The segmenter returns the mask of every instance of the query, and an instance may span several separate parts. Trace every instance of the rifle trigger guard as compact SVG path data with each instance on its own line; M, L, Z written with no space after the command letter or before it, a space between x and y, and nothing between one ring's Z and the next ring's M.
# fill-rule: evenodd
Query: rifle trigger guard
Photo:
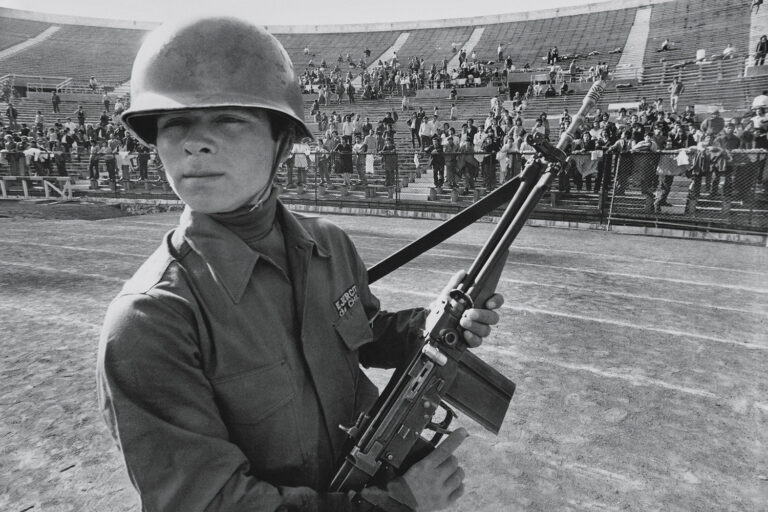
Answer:
M437 446L443 435L451 434L451 432L448 428L453 419L457 417L455 411L451 408L443 401L438 405L446 411L446 415L440 423L430 422L424 428L431 430L435 433L429 441L433 446Z

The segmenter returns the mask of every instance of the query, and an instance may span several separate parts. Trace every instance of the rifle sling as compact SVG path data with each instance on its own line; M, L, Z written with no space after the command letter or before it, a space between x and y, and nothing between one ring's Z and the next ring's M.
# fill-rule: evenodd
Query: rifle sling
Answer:
M423 253L436 246L510 200L521 183L519 174L479 201L466 208L431 231L377 263L368 269L368 282L372 283L382 278L406 264Z

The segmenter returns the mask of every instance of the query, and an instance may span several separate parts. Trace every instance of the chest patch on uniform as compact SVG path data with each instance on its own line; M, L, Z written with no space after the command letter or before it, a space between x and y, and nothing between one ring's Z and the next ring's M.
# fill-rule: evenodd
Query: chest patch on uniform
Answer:
M343 293L334 303L338 312L339 317L343 316L346 312L359 302L359 297L357 287L354 283L350 288Z

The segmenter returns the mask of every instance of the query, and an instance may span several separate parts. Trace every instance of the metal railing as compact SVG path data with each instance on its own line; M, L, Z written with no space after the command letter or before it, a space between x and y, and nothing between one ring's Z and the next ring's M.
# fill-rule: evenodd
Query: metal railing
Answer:
M539 204L535 216L568 220L587 220L609 226L619 223L743 233L768 234L768 150L723 151L716 148L694 148L676 151L614 154L603 151L570 154L566 167L559 171L550 191ZM312 151L296 155L280 166L276 178L284 202L324 205L355 204L389 209L455 211L467 206L519 173L533 154L525 152L450 152L431 155L419 149L388 154L377 149L372 153ZM112 157L101 153L90 154L82 148L80 152L44 151L37 157L18 152L0 151L0 175L19 176L72 176L79 180L81 193L106 195L124 199L141 198L176 199L167 181L163 167L156 155L119 152Z

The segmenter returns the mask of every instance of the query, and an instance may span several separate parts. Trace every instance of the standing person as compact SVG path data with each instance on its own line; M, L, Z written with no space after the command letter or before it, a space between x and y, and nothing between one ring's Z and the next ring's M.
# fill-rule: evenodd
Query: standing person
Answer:
M621 133L621 138L612 145L606 152L618 155L617 156L615 167L615 184L614 195L624 195L633 169L631 155L632 143L631 139L632 135L632 131L626 130ZM610 182L610 173L607 169L604 177Z
M78 123L79 127L85 129L85 123L86 115L84 110L83 109L82 105L79 105L77 109L74 113L78 120Z
M320 139L313 150L315 155L315 160L318 174L320 180L319 185L324 186L330 189L334 188L331 183L330 176L330 170L329 151L327 148L328 139Z
M411 141L413 150L417 147L417 142L420 148L421 144L419 133L419 129L421 124L421 121L415 111L406 122L409 127L411 135Z
M98 188L98 183L100 171L100 161L104 153L102 141L97 141L92 143L90 148L88 172L91 183L90 188Z
M42 111L38 110L35 116L35 132L38 134L43 134L45 127L45 118Z
M143 144L139 144L137 148L137 159L139 171L140 178L143 182L148 180L148 164L150 157L150 148Z
M55 90L53 92L52 90L51 101L54 114L55 113L60 113L60 108L59 108L61 100L60 96L59 96Z
M384 147L380 152L382 156L382 166L385 172L385 187L391 187L395 186L396 176L398 169L398 158L393 139L387 138L384 143Z
M449 135L446 139L443 148L445 163L445 181L448 187L452 189L458 188L457 175L457 167L459 146L456 143L455 130L452 128L449 129Z
M297 187L305 186L307 181L307 172L309 164L310 143L312 139L308 137L304 137L300 142L294 144L292 148L293 163L297 178Z
M723 130L725 126L725 121L720 115L719 109L715 109L710 116L703 121L700 126L700 130L705 134L713 135L713 137L717 137Z
M349 237L325 219L301 217L286 210L273 191L272 181L295 136L311 136L304 122L300 91L283 85L297 82L292 66L279 42L262 28L238 18L215 17L164 25L147 37L133 64L131 106L121 119L143 142L157 145L170 185L187 206L176 227L109 306L102 332L97 363L100 405L146 511L294 511L435 510L449 506L462 494L464 473L452 453L468 435L463 428L450 434L436 450L392 481L351 494L327 491L347 438L337 425L351 423L378 395L358 365L389 367L403 364L420 344L419 334L424 327L425 310L417 309L386 313L368 287L366 269ZM468 345L478 346L499 316L489 309L469 309L461 320ZM503 298L495 294L485 306L501 307Z
M496 167L497 159L496 155L501 147L501 138L499 137L500 131L497 126L491 126L486 131L486 135L481 144L481 149L485 154L481 164L484 183L487 191L489 192L495 189L498 181L497 178Z
M340 142L334 147L333 151L336 155L336 173L341 174L345 186L349 187L351 184L350 178L353 171L352 148L351 142L346 136L341 138Z
M6 112L6 116L8 120L8 128L12 131L18 130L18 125L17 121L18 115L18 111L11 102L8 102Z
M646 213L653 213L654 209L655 190L658 184L658 177L657 170L659 159L658 153L659 149L652 133L649 131L645 133L643 141L634 144L631 150L633 163L633 168L638 170L639 184L640 192L646 196Z
M102 97L102 101L104 106L104 111L108 113L110 110L110 105L111 103L109 95L105 90Z
M475 156L475 152L473 140L469 135L469 131L467 131L466 136L459 146L458 169L459 174L464 177L465 186L462 194L469 194L475 187L475 178L478 173L479 163Z
M668 88L668 90L670 93L670 106L673 112L677 114L677 109L679 97L684 91L685 87L680 78L675 77L672 82Z
M764 64L765 60L766 54L768 54L768 38L766 35L762 35L755 48L755 55L754 60L756 66Z
M441 142L441 137L436 134L431 137L431 145L428 145L423 151L429 155L429 161L428 166L432 168L433 172L433 183L436 188L441 189L445 181L445 156L443 152L443 148Z
M355 167L358 177L358 186L362 191L367 184L367 179L365 165L367 149L367 145L364 143L360 134L354 135L355 142L352 148L354 155L354 161Z
M103 157L110 182L115 183L117 180L117 175L116 171L117 167L117 163L116 158L119 151L119 142L113 134L109 139L103 151Z

